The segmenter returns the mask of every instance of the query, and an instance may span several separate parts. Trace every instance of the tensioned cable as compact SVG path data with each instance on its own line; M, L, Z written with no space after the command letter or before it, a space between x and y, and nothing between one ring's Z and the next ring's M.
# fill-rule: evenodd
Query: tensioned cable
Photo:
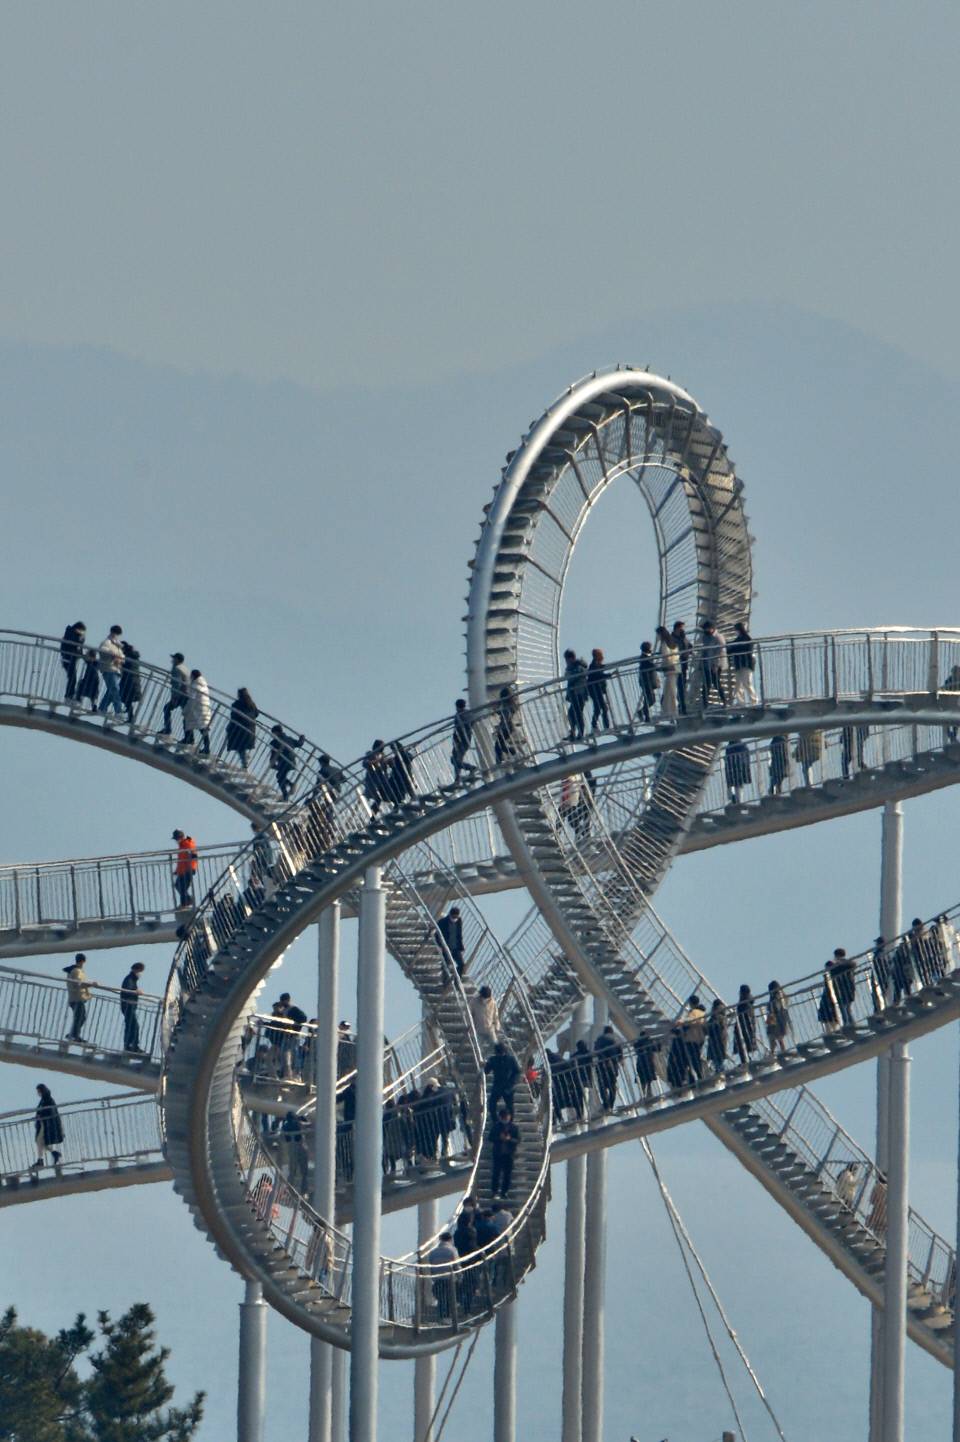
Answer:
M689 1265L687 1253L692 1257L727 1333L781 1441L786 1442L786 1437L756 1373L734 1329L678 1210L663 1180L651 1147L646 1138L641 1138L641 1145L650 1165L664 1203L694 1296L722 1382L745 1442L746 1435L729 1386Z
M432 1442L440 1442L447 1422L450 1416L462 1383L470 1364L480 1337L480 1329L476 1329L467 1352L460 1374L434 1438ZM463 1344L457 1348L447 1381L456 1366L456 1361ZM436 1411L431 1422L431 1429L436 1416Z

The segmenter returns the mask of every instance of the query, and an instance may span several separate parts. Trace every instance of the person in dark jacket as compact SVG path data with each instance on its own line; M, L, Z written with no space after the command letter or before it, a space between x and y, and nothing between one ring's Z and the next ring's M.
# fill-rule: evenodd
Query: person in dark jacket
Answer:
M391 748L393 755L390 763L387 789L391 803L395 806L399 806L407 799L414 796L415 792L413 781L413 763L409 750L399 741L393 741Z
M893 983L893 1006L898 1006L903 997L911 995L916 977L913 953L909 934L901 938L893 953L891 967L891 972Z
M844 1025L851 1028L854 1024L853 1008L856 994L856 961L848 957L844 948L836 948L833 954L833 987Z
M140 995L139 980L145 968L143 963L134 963L121 984L120 1007L124 1025L124 1051L141 1054L139 1031L138 1008Z
M223 750L237 755L241 769L247 770L249 756L255 747L256 735L256 722L259 711L248 689L239 687L235 701L232 704L226 731Z
M593 1054L586 1040L581 1038L576 1043L570 1058L572 1066L572 1072L582 1105L587 1094L592 1095L595 1083Z
M753 680L755 658L752 639L744 623L739 622L734 625L734 635L727 645L727 656L729 665L733 673L733 704L756 704L757 698Z
M305 737L302 733L297 740L292 734L286 733L280 723L276 723L271 729L270 766L276 775L277 785L284 800L288 799L292 788L290 777L297 764L295 752L305 743Z
M564 652L566 687L567 713L570 730L568 740L583 739L585 727L584 722L584 715L588 694L587 669L586 663L571 649Z
M178 710L181 712L181 723L185 725L183 716L189 699L189 677L184 664L184 653L171 653L171 666L169 674L169 697L163 708L164 723L159 735L171 735L173 713Z
M768 795L779 795L784 781L788 779L790 771L790 763L787 739L786 735L779 734L772 737L770 744L769 789Z
M587 690L592 709L591 722L591 731L610 728L610 716L608 702L608 685L609 677L604 664L604 653L600 648L593 648L591 655L591 661L587 673Z
M727 1057L727 1031L726 1008L722 1000L715 998L707 1017L706 1028L707 1058L716 1075L722 1073L725 1068Z
M79 663L83 656L86 633L85 623L79 621L66 627L60 645L60 660L66 674L65 700L76 700L77 671Z
M650 1098L652 1088L657 1079L655 1056L661 1049L661 1042L651 1035L641 1033L636 1039L634 1045L636 1061L636 1077L646 1100Z
M684 623L680 621L676 621L673 626L671 635L678 652L679 669L678 680L678 694L679 712L683 715L687 714L687 685L689 669L693 654L693 647L686 633Z
M370 806L371 815L376 817L384 803L391 800L389 773L389 759L382 738L377 738L364 756L362 762L364 773L364 794Z
M608 1024L594 1042L594 1067L599 1099L602 1110L606 1113L614 1109L616 1102L618 1080L621 1062L621 1050L616 1038L613 1026Z
M506 1107L502 1107L491 1130L492 1150L492 1169L491 1192L492 1196L506 1197L510 1191L514 1159L520 1136L519 1130L513 1120L511 1111Z
M142 688L140 672L140 652L131 644L125 641L121 643L124 656L119 684L119 692L121 701L125 708L128 723L132 725L135 719L136 708L142 698Z
M751 778L751 767L749 750L744 740L729 742L726 748L724 761L726 783L731 804L740 805L742 787L749 786Z
M463 771L467 771L472 775L477 772L477 765L465 759L473 743L473 721L464 698L458 698L455 704L455 711L452 721L452 743L451 760L453 768L453 786L459 785Z
M883 936L878 936L874 942L871 954L871 988L873 996L873 1011L879 1013L885 1009L888 1001L891 972L890 960L886 942Z
M870 725L862 724L855 727L847 726L842 729L841 738L841 766L844 779L849 779L853 758L855 751L857 770L863 770L865 763L865 745L870 733Z
M497 709L497 723L495 733L495 761L499 766L506 759L515 755L514 732L520 705L511 686L500 687Z
M747 1067L751 1055L757 1051L757 1041L755 1003L749 984L741 984L736 1007L735 1036L736 1047L742 1065Z
M64 1142L64 1132L59 1112L48 1086L39 1083L36 1088L39 1099L35 1114L35 1135L37 1158L29 1170L38 1171L44 1165L46 1152L51 1150L54 1167L60 1162L62 1153L60 1149Z
M651 711L656 699L656 693L659 683L655 661L653 655L653 644L646 640L641 646L638 664L639 700L638 713L646 723L651 721Z
M521 1074L520 1068L516 1060L503 1042L497 1042L493 1053L484 1064L484 1071L490 1078L489 1105L492 1109L500 1100L512 1116L514 1088Z
M839 1025L840 1020L834 981L834 964L831 959L824 969L824 979L817 1010L818 1019L822 1025L825 1032L834 1032Z
M436 942L441 954L441 961L447 985L451 979L450 968L451 962L456 969L458 976L462 978L464 974L464 945L462 919L459 907L454 906L436 922Z
M477 1250L477 1237L476 1222L477 1216L476 1201L473 1196L469 1196L464 1199L456 1224L453 1236L454 1244L460 1257L464 1257Z
M92 711L96 710L100 687L99 657L96 650L89 648L84 652L84 670L80 683L76 690L75 699L79 704L88 699Z

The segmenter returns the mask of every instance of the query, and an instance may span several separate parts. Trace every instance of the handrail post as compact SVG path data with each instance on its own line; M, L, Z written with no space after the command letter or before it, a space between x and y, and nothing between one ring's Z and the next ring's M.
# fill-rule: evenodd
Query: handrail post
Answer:
M935 699L939 692L939 633L934 629L930 634L928 660L927 688L931 698Z
M792 699L798 699L799 688L795 638L792 634L790 640L790 658L791 678L793 695Z
M866 632L866 650L867 682L866 699L872 702L874 695L873 660L870 632Z
M833 683L832 684L832 697L835 703L839 700L839 684L836 641L836 636L830 635L830 647Z
M103 888L102 865L99 859L96 865L98 902L101 919L105 919L105 905Z
M39 866L35 868L35 882L37 914L36 919L38 924L42 922L42 905L41 882L41 874Z
M15 928L18 933L22 930L22 921L19 886L19 870L13 869L14 897Z
M132 864L129 855L126 858L126 869L127 873L131 923L135 925L137 920Z
M70 869L70 878L74 925L75 930L79 928L79 912L77 884L75 867L71 864Z

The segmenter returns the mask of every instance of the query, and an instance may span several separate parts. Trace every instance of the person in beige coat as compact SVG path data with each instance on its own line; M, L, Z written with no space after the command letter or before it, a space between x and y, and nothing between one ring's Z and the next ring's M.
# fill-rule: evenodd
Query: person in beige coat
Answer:
M82 952L75 955L75 962L64 969L66 976L67 1000L72 1016L72 1026L67 1034L69 1041L82 1042L82 1030L86 1017L87 1005L91 996L90 983L84 969L86 958Z
M500 1036L500 1020L497 1004L489 985L484 985L471 997L469 1005L471 1015L481 1048L481 1054L485 1056L492 1052Z

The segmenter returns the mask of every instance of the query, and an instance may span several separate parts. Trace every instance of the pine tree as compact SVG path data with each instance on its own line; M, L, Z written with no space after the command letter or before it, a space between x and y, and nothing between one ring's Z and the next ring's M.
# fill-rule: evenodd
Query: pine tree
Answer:
M85 1385L85 1408L90 1442L188 1442L194 1436L202 1417L204 1394L199 1392L185 1409L167 1408L175 1390L166 1378L165 1367L170 1349L155 1346L154 1316L149 1306L141 1303L133 1305L116 1323L103 1311L97 1318L104 1346L90 1358L93 1373Z
M0 1320L0 1442L85 1442L89 1435L82 1416L84 1389L75 1369L75 1362L95 1339L82 1314L78 1316L73 1328L61 1331L54 1340L36 1329L19 1326L15 1310L10 1307Z

